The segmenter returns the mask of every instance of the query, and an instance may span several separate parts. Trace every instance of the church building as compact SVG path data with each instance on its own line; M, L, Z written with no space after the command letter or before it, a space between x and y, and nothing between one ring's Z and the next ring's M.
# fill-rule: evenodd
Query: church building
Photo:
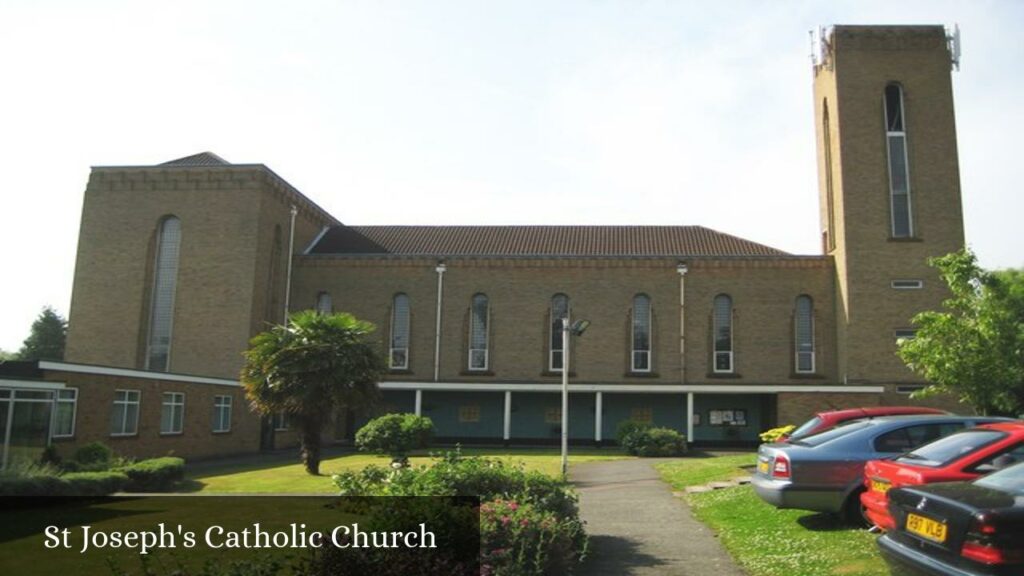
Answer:
M65 361L0 366L0 415L5 461L16 451L11 438L30 436L63 452L99 439L123 454L202 457L287 446L296 440L286 414L266 421L251 413L238 380L248 339L297 310L345 311L373 323L390 371L380 384L384 410L429 415L442 439L496 443L555 443L561 434L561 371L569 370L571 442L607 444L625 419L677 429L696 445L751 445L766 428L801 421L828 408L916 403L908 395L925 384L896 357L897 339L913 336L912 316L939 307L947 295L944 283L926 261L965 246L951 77L957 46L941 26L834 26L826 31L813 70L822 254L797 255L700 226L357 226L328 213L263 164L234 164L208 152L154 166L94 166L85 191ZM343 414L325 435L346 442L368 414ZM590 321L587 331L563 347L562 319Z

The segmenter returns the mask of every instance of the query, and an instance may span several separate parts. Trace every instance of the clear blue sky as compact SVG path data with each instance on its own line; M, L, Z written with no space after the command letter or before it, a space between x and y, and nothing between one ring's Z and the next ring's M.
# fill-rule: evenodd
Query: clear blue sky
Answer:
M961 24L964 63L954 80L967 237L986 267L1022 267L1021 197L1024 83L1024 1L691 2L579 1L196 2L5 0L0 7L0 153L5 185L0 200L0 239L4 263L0 294L0 349L17 349L42 305L68 314L82 195L92 165L152 164L210 149L232 162L265 163L344 222L355 224L700 224L796 253L820 253L808 30L828 24Z

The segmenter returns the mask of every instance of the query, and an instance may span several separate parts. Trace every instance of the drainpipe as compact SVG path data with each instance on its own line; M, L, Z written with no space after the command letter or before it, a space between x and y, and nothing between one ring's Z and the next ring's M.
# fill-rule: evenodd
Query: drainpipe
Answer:
M293 203L290 210L290 224L287 271L286 276L286 282L284 302L284 316L283 323L287 326L290 304L290 294L292 270L293 254L295 235L295 223L298 210Z
M681 262L677 265L677 272L679 276L680 343L680 383L685 385L686 381L685 336L686 331L685 326L685 278L688 271L688 267L685 263ZM686 439L688 443L693 443L694 427L693 422L694 400L694 394L690 391L686 396L686 409L687 431Z
M434 381L438 383L440 374L441 329L442 323L443 285L443 278L446 270L446 266L443 261L438 263L435 269L437 273L437 299L436 318L435 341L434 374Z

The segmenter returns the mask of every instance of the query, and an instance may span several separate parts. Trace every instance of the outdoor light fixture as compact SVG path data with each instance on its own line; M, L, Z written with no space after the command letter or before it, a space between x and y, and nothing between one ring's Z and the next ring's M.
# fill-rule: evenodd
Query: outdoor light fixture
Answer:
M563 479L567 477L568 463L568 431L569 427L568 410L569 406L568 397L568 378L570 362L570 335L581 336L590 325L590 321L581 319L570 325L568 314L562 319L562 393L561 436L561 467Z

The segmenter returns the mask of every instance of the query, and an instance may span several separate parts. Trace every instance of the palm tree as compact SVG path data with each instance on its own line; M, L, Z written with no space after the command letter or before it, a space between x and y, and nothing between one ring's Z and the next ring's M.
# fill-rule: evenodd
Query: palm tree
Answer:
M258 414L267 415L283 412L299 425L301 436L301 457L307 473L319 475L322 430L338 407L361 408L374 404L378 397L377 383L385 370L382 356L367 336L376 329L371 323L359 320L347 313L322 314L309 310L292 314L288 325L277 325L251 339L249 348L244 354L246 361L241 373L241 379L252 407Z

